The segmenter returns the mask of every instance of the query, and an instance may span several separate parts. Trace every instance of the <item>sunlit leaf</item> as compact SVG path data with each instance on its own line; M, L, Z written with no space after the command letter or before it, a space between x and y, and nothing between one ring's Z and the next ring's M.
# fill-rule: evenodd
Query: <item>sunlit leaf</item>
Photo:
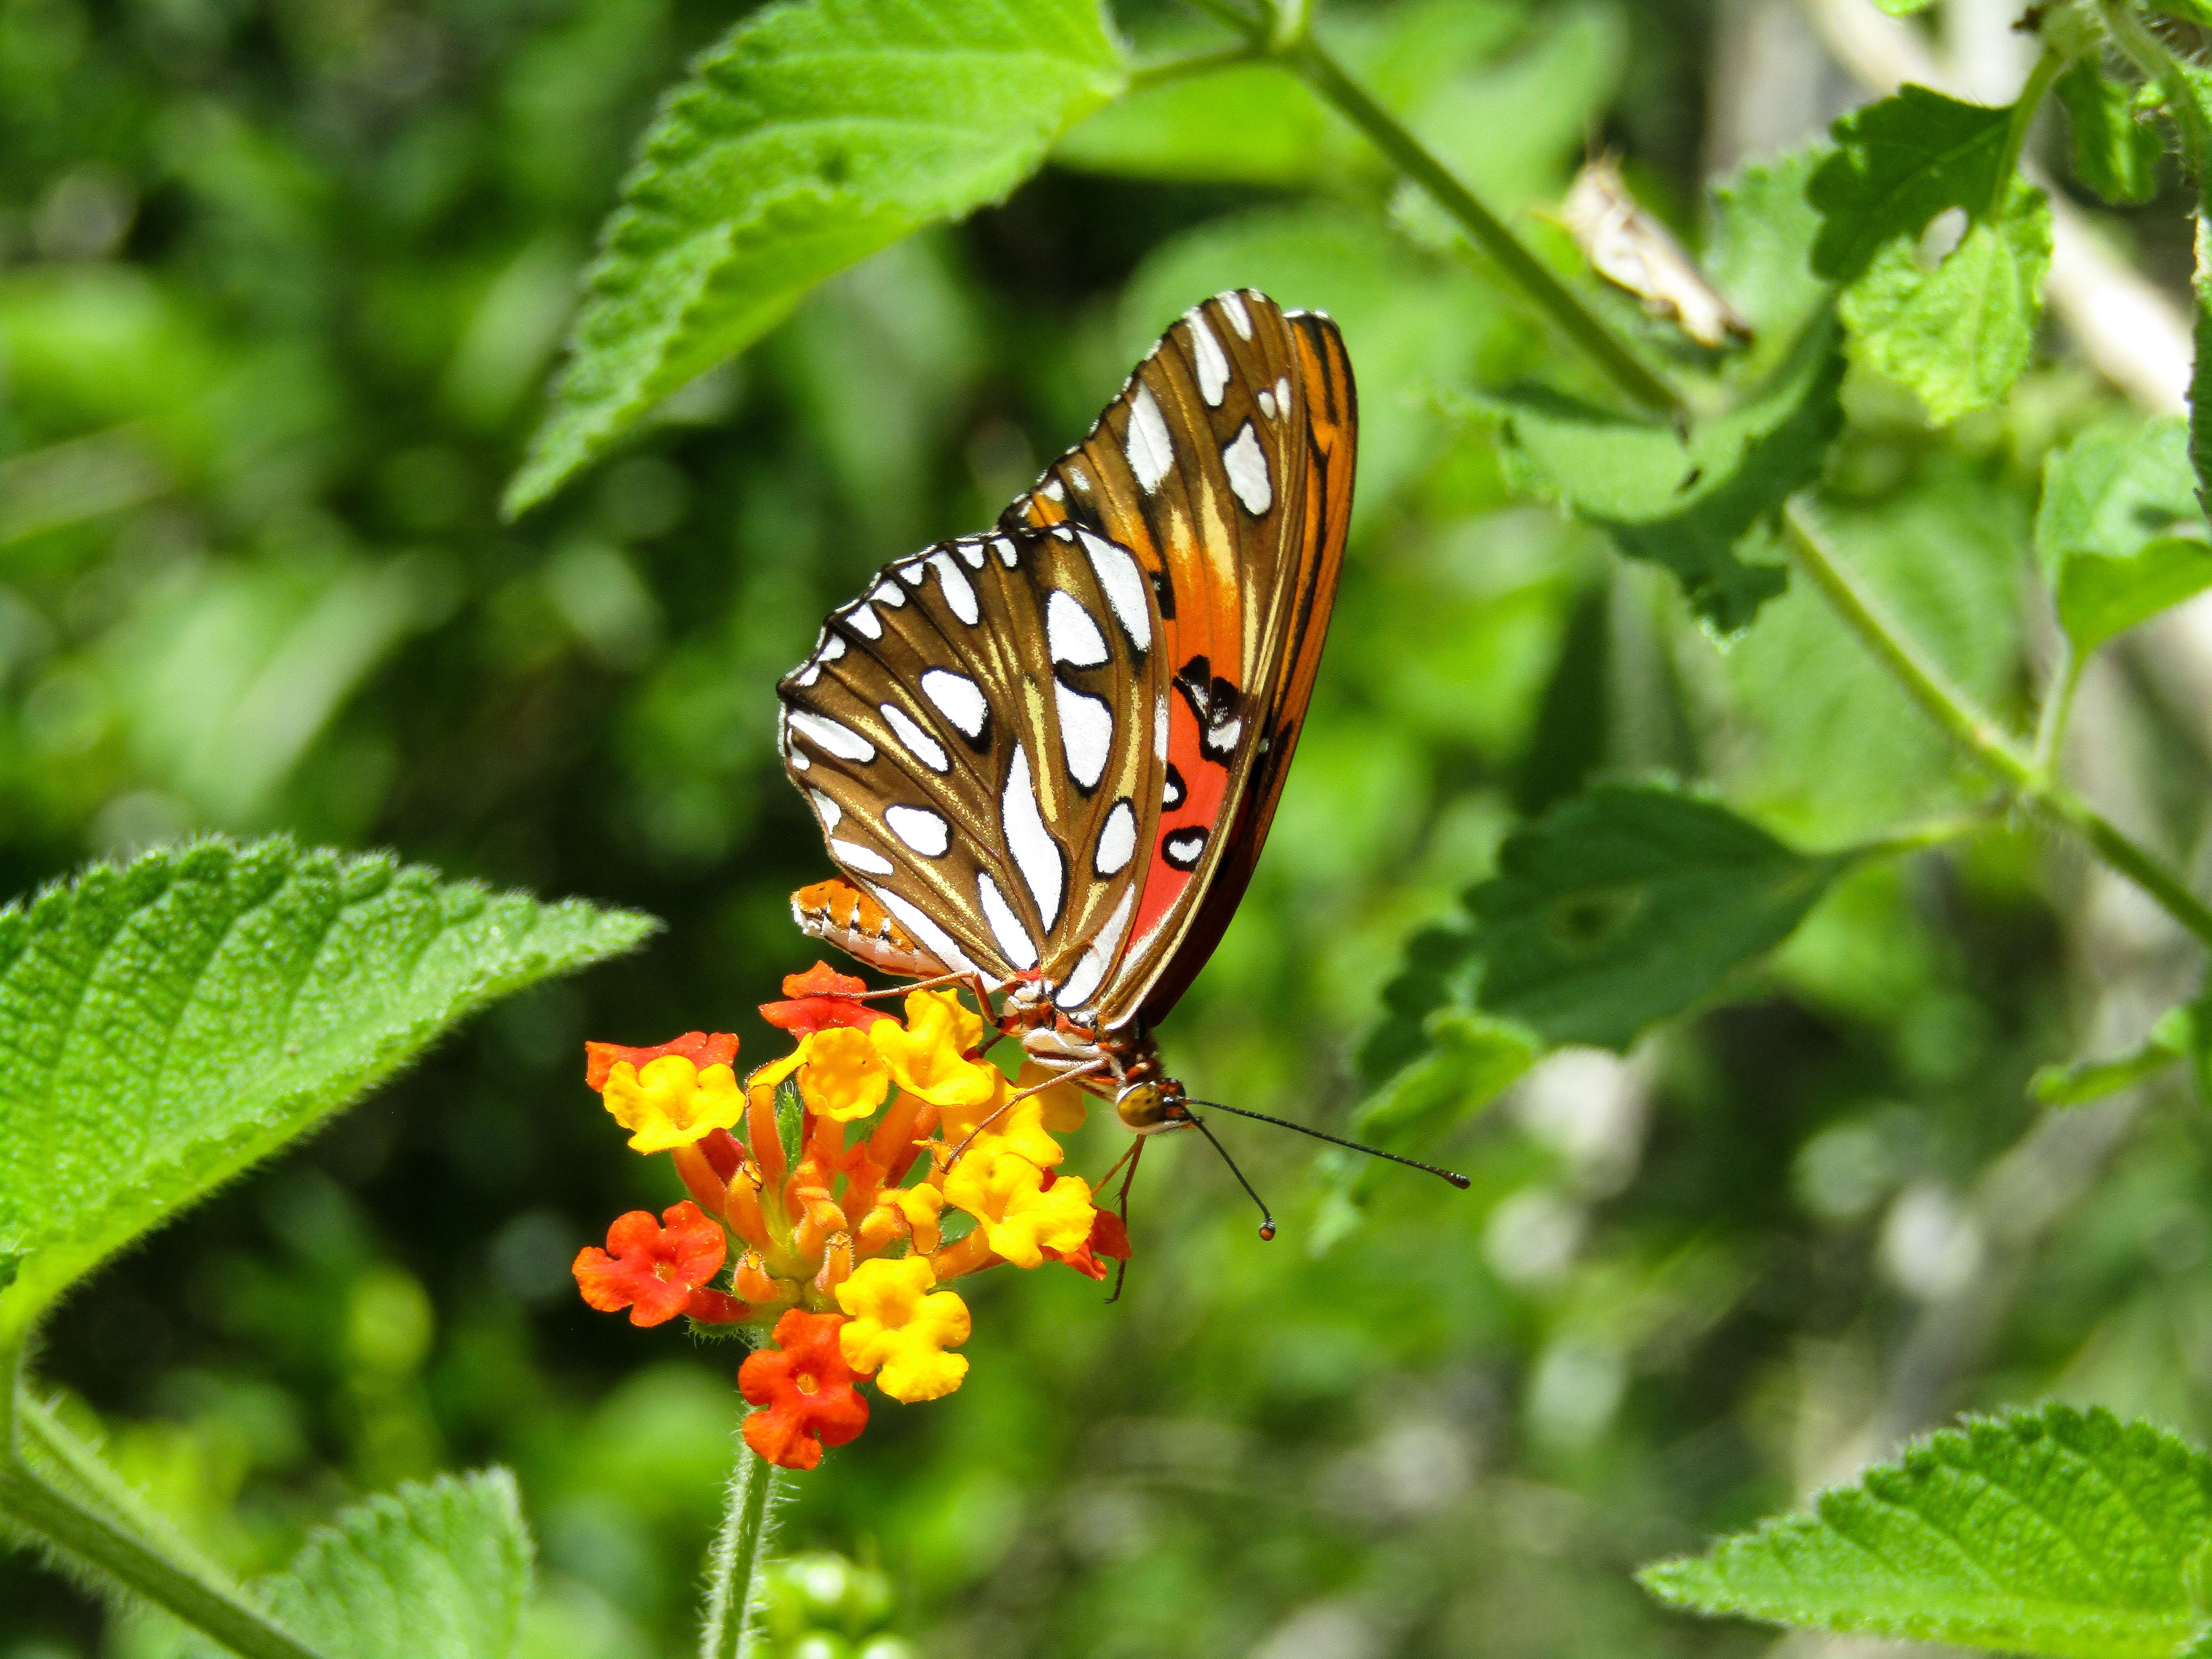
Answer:
M1723 416L1701 422L1685 437L1670 426L1629 420L1603 410L1535 392L1498 399L1509 474L1521 488L1566 503L1583 519L1607 531L1624 554L1662 565L1674 573L1697 615L1722 635L1739 633L1787 583L1779 565L1740 559L1738 545L1756 524L1816 477L1843 418L1837 398L1843 366L1830 328L1802 339L1793 358L1759 394Z
M1308 183L1324 165L1330 148L1330 115L1305 84L1283 66L1255 63L1169 82L1104 106L1067 132L1052 153L1057 163L1089 171L1170 180L1290 185Z
M542 499L663 398L766 332L816 282L915 230L1000 198L1036 168L1061 131L1120 92L1126 76L1096 0L800 0L754 12L694 64L692 76L663 106L603 238L551 409L506 498L511 514Z
M2041 287L2051 258L2051 219L2043 191L2015 181L2001 216L1971 222L1961 241L1931 270L1924 269L1911 239L1903 237L1882 247L1862 276L1844 291L1839 306L1856 357L1913 391L1938 424L1992 404L2005 395L2028 363L2041 311Z
M1483 1011L1523 1023L1552 1043L1580 1042L1623 1048L1646 1026L1689 1006L1717 990L1732 971L1782 942L1804 916L1847 860L1801 855L1718 803L1660 787L1604 784L1567 800L1507 838L1500 852L1498 873L1467 896L1474 922L1470 950L1482 963L1476 997Z
M280 839L240 848L218 842L149 854L120 869L102 866L0 915L0 1255L17 1270L0 1297L0 1344L74 1278L388 1076L465 1015L526 985L633 948L655 925L643 915L490 891L383 857L307 851Z
M2212 1534L2212 1462L2173 1436L2153 1426L2056 1405L1936 1434L1867 1474L1858 1484L1822 1494L1811 1514L1783 1518L1722 1542L1703 1557L1659 1563L1639 1575L1648 1589L1674 1606L1804 1627L1959 1644L2067 1659L2164 1659L2203 1631L2207 1620L2191 1592L2191 1563Z
M1356 1138L1391 1146L1457 1121L1487 1106L1533 1066L1541 1054L1541 1044L1523 1027L1459 1008L1440 1008L1422 1022L1428 1050L1360 1106L1352 1119L1351 1132Z
M1821 165L1809 184L1808 198L1824 221L1811 255L1814 270L1831 282L1849 283L1862 276L1885 247L1901 238L1916 237L1940 213L1953 207L1979 214L1997 198L1997 175L2012 109L1964 103L1914 84L1838 120L1832 130L1838 148Z
M2040 559L2057 594L2059 616L2078 655L2086 655L2113 635L2212 585L2212 543L2196 496L2185 420L2173 416L2138 427L2127 422L2094 427L2048 457L2035 534Z
M2056 81L2055 89L2068 110L2072 126L2075 176L2108 202L2130 204L2148 202L2157 192L2157 165L2165 150L2163 136L2155 122L2138 118L2135 88L2106 76L2093 58L2083 58L2074 62Z
M1766 373L1795 347L1799 337L1832 298L1832 288L1811 266L1809 253L1822 222L1805 195L1809 181L1831 153L1826 145L1808 146L1767 161L1751 162L1713 187L1713 222L1703 263L1716 286L1755 327L1758 334L1743 370Z

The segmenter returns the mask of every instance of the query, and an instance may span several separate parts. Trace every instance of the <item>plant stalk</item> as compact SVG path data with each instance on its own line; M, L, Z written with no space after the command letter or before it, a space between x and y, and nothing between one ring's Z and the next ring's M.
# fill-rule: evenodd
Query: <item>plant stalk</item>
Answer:
M1994 775L2024 808L2085 838L2100 858L2131 879L2200 941L2212 947L2212 911L2164 861L2118 830L2087 803L2039 768L1990 717L1979 712L1888 623L1840 566L1801 500L1791 503L1784 514L1785 540L1797 564L1865 646L1881 659L1918 707L1986 769Z
M2008 201L2029 131L2050 88L2069 59L2067 55L2053 47L2046 47L2030 73L2013 106L1996 176L1994 192L1984 215L1992 221L2001 215Z
M700 1646L701 1659L744 1659L751 1618L757 1604L767 1547L773 1535L775 1508L781 1496L780 1473L741 1441L728 1486L726 1514L710 1554L708 1593Z
M0 1509L65 1553L98 1569L126 1589L193 1626L244 1659L319 1659L319 1656L285 1632L230 1588L196 1575L159 1547L46 1480L21 1455L19 1431L24 1414L20 1347L0 1357Z

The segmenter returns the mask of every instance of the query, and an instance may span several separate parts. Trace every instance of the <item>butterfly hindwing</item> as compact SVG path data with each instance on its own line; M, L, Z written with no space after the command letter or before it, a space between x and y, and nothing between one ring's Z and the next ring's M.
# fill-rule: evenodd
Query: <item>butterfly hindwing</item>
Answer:
M1126 929L1156 811L1154 730L1160 696L1158 609L1133 555L1092 532L1064 526L951 541L885 568L860 597L830 617L814 654L781 684L786 764L814 806L836 862L945 966L1002 981L1033 969L1063 989L1065 1006L1079 1010L1099 985Z

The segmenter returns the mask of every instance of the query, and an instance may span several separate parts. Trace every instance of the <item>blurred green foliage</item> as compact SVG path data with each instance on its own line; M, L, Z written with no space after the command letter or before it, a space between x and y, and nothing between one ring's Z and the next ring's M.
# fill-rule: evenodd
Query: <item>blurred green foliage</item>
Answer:
M567 1266L615 1212L677 1196L662 1167L629 1156L580 1081L580 1044L727 1024L761 1051L755 1005L807 960L784 896L828 866L773 757L774 683L869 568L933 537L979 527L1089 420L1165 320L1214 289L1246 283L1338 317L1359 372L1364 434L1355 532L1321 690L1264 865L1221 951L1163 1038L1197 1094L1334 1124L1364 1094L1350 1060L1411 939L1449 920L1510 829L1601 774L1692 777L1801 851L1836 849L1977 787L1814 595L1792 585L1723 653L1660 571L1615 559L1597 531L1516 496L1480 392L1553 361L1546 335L1338 120L1273 70L1163 88L1097 117L1002 206L890 248L819 289L754 351L684 388L617 457L514 527L498 520L590 243L657 93L730 15L679 0L0 0L0 891L23 891L88 858L207 828L398 849L450 872L649 910L671 927L643 955L506 1005L313 1145L150 1241L60 1310L41 1362L77 1422L206 1549L241 1572L272 1569L347 1501L456 1462L513 1465L541 1556L532 1659L635 1659L682 1650L738 1413L728 1352L588 1313ZM2173 943L2075 862L2000 823L1953 853L1849 872L1738 999L1618 1056L1568 1050L1475 1117L1528 1055L1493 1030L1388 1127L1473 1173L1465 1195L1401 1171L1317 1170L1306 1146L1255 1127L1235 1149L1287 1224L1267 1247L1206 1149L1163 1141L1138 1192L1129 1292L1113 1308L1073 1273L978 1280L969 1380L946 1401L879 1408L867 1437L799 1483L784 1539L878 1561L902 1636L945 1655L1748 1654L1765 1637L1664 1613L1627 1571L1770 1511L1960 1407L2051 1393L2212 1435L2212 1196L2203 1116L2171 1086L2045 1120L2026 1094L2039 1064L2129 1048L2188 984ZM1720 6L1398 0L1331 21L1346 58L1502 205L1555 202L1592 132L1694 239ZM2017 716L2044 620L2023 601L2045 455L2120 406L2063 357L2036 364L2010 403L1932 434L1898 387L1854 373L1822 510L1850 565L1960 684ZM2099 679L2100 755L2139 834L2184 851L2201 844L2209 757L2191 715L2135 665ZM149 1652L151 1633L14 1555L0 1559L0 1656ZM791 1655L820 1628L877 1659L875 1612L777 1628ZM1128 7L1121 20L1148 49L1199 39L1182 14ZM1750 283L1758 252L1715 242L1716 272ZM1073 1167L1103 1167L1118 1130L1079 1137Z

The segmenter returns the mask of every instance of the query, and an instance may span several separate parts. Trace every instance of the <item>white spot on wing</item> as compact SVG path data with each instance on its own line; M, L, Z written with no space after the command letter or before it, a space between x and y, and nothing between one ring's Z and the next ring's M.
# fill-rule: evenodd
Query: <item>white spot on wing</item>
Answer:
M916 757L939 773L949 771L949 757L942 745L896 703L885 702L879 706L879 711L905 748Z
M927 572L923 561L915 560L896 567L898 573L909 586L919 587L926 578Z
M876 749L864 736L836 721L806 710L792 710L787 717L790 726L819 748L840 758L858 763L872 762L876 757Z
M846 653L847 645L842 637L830 633L823 638L817 647L815 659L817 663L825 665L841 659Z
M1113 732L1113 719L1110 708L1103 701L1073 690L1055 682L1055 700L1067 771L1079 787L1086 792L1096 788L1108 762Z
M906 602L905 595L900 589L890 582L886 581L878 585L868 596L872 599L891 608L902 607Z
M1035 793L1030 764L1025 748L1016 744L1001 800L1001 826L1006 842L1036 904L1043 925L1048 931L1059 919L1065 885L1062 854L1048 830Z
M1246 510L1255 517L1263 516L1272 506L1273 495L1266 459L1251 423L1247 421L1240 429L1238 434L1222 452L1231 487Z
M1074 489L1087 492L1093 487L1083 468L1071 464L1066 468L1067 480Z
M975 541L963 541L954 544L961 559L972 569L981 569L985 562L985 556L981 543Z
M1272 391L1263 388L1256 395L1256 403L1263 416L1272 419L1276 416L1278 410L1277 402Z
M944 551L932 554L929 562L938 571L941 590L947 604L957 617L964 623L974 627L981 617L975 591L953 559Z
M944 669L930 669L922 675L919 684L925 696L965 736L972 739L981 738L988 715L988 703L977 684L965 677Z
M1037 946L1029 937L1019 919L988 872L980 871L977 877L979 897L983 912L1004 956L1018 970L1034 967L1038 957Z
M1216 296L1216 301L1241 338L1249 341L1253 337L1251 320L1240 294L1235 291L1224 291Z
M822 665L819 661L811 660L794 674L792 682L801 688L811 686L819 680L822 672Z
M1014 568L1018 562L1018 554L1017 547L1012 540L1002 537L996 539L992 544L1004 566L1009 568Z
M1146 492L1155 491L1174 464L1174 450L1168 428L1149 387L1140 381L1132 401L1126 441L1127 457L1138 482Z
M1114 912L1095 934L1055 1000L1060 1007L1073 1009L1090 1000L1119 952L1124 930L1137 894L1136 884L1127 886Z
M882 623L871 606L862 602L845 613L845 618L854 629L871 640L881 640L884 633Z
M1087 530L1080 532L1081 542L1121 625L1136 649L1141 652L1151 649L1152 637L1146 580L1133 555L1119 544L1100 538Z
M872 893L902 925L908 935L928 949L943 966L956 972L975 971L976 964L963 953L933 917L913 902L889 889L871 889Z
M800 771L811 770L811 762L805 755L799 751L787 748L786 757L789 765L795 769Z
M1079 668L1096 667L1109 660L1105 641L1097 624L1078 600L1064 591L1054 590L1048 596L1046 610L1046 628L1049 653L1054 663Z
M810 789L808 793L816 805L825 831L834 831L842 817L842 809L834 799L818 789Z
M1065 488L1058 478L1054 478L1046 482L1042 488L1042 493L1055 502L1065 501Z
M946 820L933 811L903 805L894 805L884 809L884 822L904 844L915 851L933 858L943 855L950 843L950 830Z
M872 875L887 876L895 873L896 866L887 859L872 848L843 839L831 838L828 844L832 856L845 866Z
M1200 390L1208 406L1218 408L1222 404L1231 372L1230 365L1219 344L1200 310L1194 309L1186 318Z
M1276 400L1281 411L1285 414L1289 413L1291 404L1291 399L1290 384L1286 375L1279 379L1275 388Z
M1132 803L1125 798L1116 802L1107 815L1098 836L1094 855L1094 872L1102 878L1115 876L1127 866L1136 848L1137 823Z

